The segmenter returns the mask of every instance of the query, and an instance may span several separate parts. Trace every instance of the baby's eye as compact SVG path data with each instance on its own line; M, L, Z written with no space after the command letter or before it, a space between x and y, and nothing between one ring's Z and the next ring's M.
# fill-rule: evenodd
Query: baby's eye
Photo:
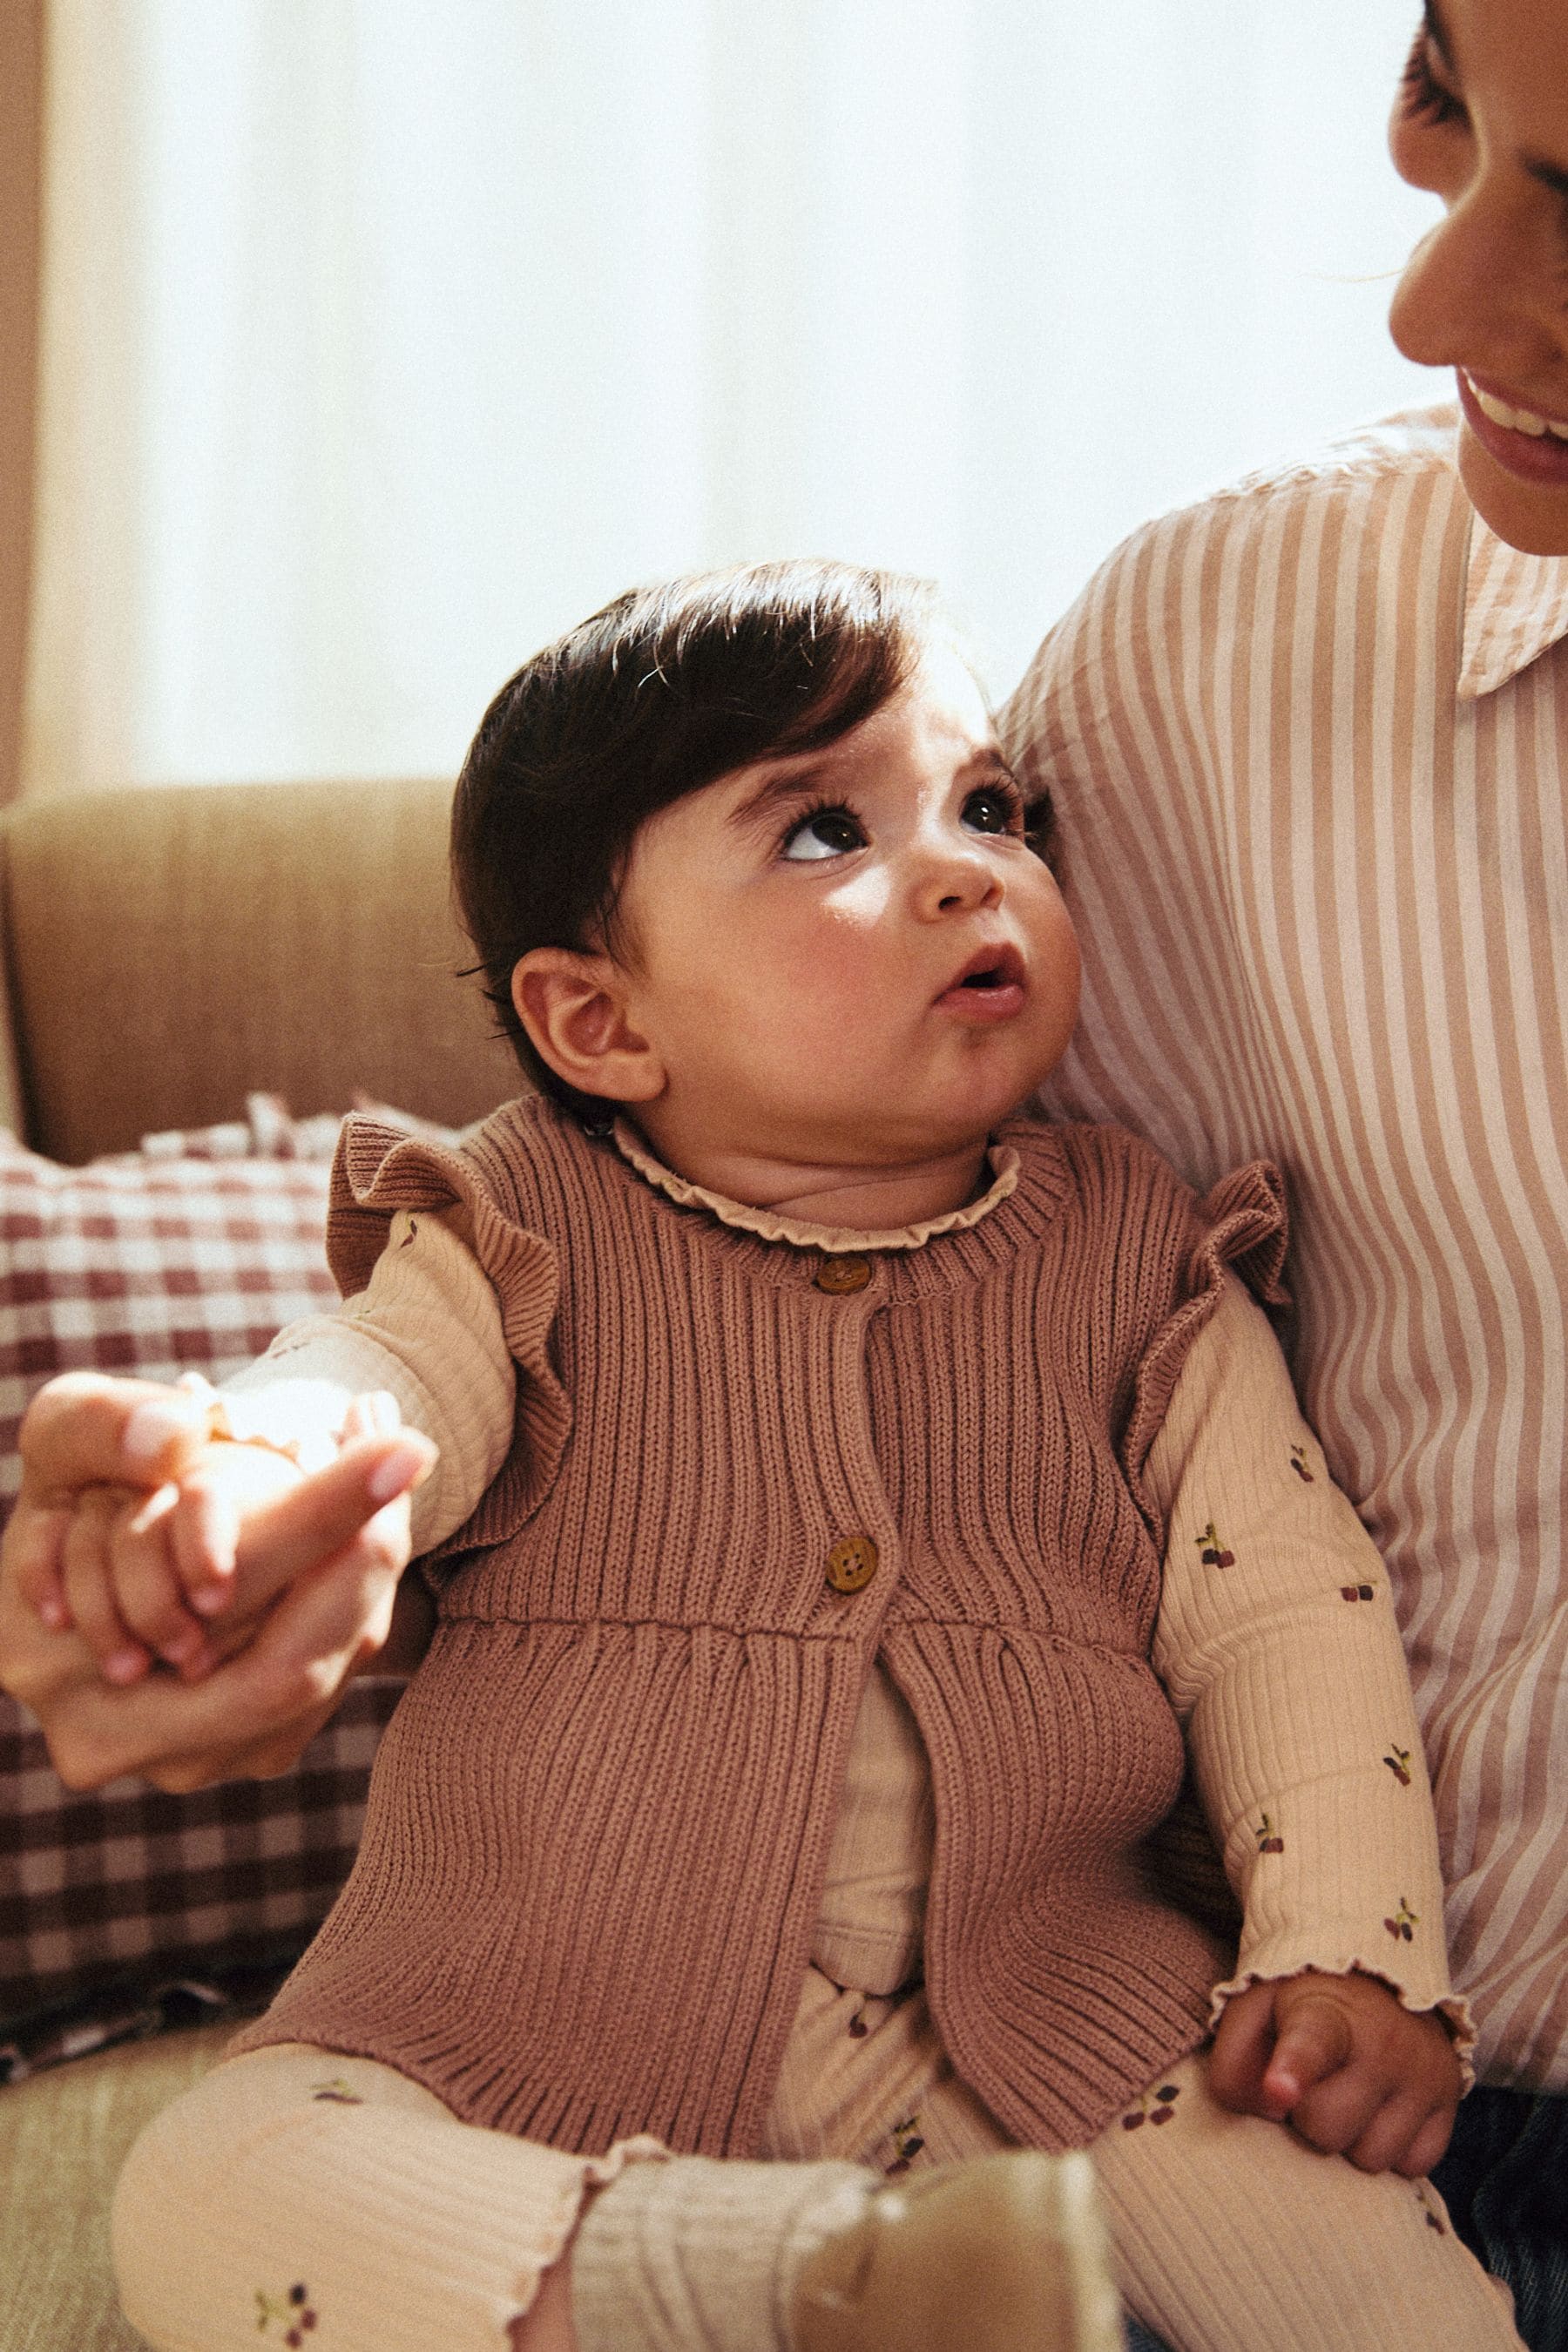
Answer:
M795 861L819 860L837 856L865 845L866 837L858 819L843 807L818 808L796 822L785 835L780 847L781 856Z
M994 835L1022 831L1022 806L1016 793L1003 786L982 788L971 794L963 804L963 822L972 829Z

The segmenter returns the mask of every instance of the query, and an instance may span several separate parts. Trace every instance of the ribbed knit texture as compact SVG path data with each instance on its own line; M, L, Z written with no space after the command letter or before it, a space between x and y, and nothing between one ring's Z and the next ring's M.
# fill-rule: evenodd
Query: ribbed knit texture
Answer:
M573 2241L571 2308L580 2352L792 2352L791 2307L802 2268L826 2239L858 2221L879 2178L859 2167L840 2163L779 2165L689 2158L632 2167L591 2203Z
M1245 1171L1200 1207L1147 1150L1114 1130L1007 1126L1022 1162L1016 1190L979 1224L874 1260L864 1289L824 1293L816 1252L767 1241L671 1205L547 1104L509 1105L459 1156L355 1124L341 1154L331 1248L343 1288L362 1287L396 1209L463 1201L522 1372L514 1454L445 1557L441 1625L381 1749L359 1864L322 1933L245 2046L299 2039L383 2059L434 2089L463 2117L589 2152L638 2129L709 2155L753 2147L788 2035L816 1920L836 1798L861 1689L878 1647L912 1708L931 1761L938 1824L925 1939L931 2011L959 2071L1019 2142L1081 2146L1167 2062L1200 2041L1217 1956L1204 1934L1146 1891L1132 1853L1181 1782L1182 1741L1147 1656L1159 1598L1161 1530L1141 1474L1186 1349L1212 1308L1222 1259L1247 1256L1264 1287L1277 1276L1283 1223L1267 1175ZM848 1535L876 1543L878 1573L851 1596L824 1580L829 1549Z

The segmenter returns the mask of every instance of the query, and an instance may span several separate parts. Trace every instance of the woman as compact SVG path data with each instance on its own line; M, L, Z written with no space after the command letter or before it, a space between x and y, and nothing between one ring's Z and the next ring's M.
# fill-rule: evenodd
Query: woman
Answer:
M1474 2249L1514 2287L1521 2329L1537 2352L1568 2344L1568 1833L1560 1796L1568 1767L1563 1372L1568 1355L1568 6L1563 0L1428 0L1390 127L1396 167L1447 207L1403 275L1391 323L1407 357L1456 370L1459 407L1397 420L1147 529L1119 551L1044 645L1003 723L1026 788L1050 787L1062 823L1068 896L1088 942L1080 1040L1049 1094L1053 1109L1121 1120L1151 1136L1190 1180L1258 1152L1286 1166L1294 1216L1295 1368L1307 1412L1390 1566L1423 1719L1444 1843L1455 1979L1476 2003L1485 2087L1462 2105L1453 2152L1436 2175Z

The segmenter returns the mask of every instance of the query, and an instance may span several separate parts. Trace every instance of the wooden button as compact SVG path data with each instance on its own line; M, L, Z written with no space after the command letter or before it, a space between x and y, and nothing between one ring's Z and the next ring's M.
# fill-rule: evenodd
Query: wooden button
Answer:
M859 1255L823 1255L815 1277L816 1287L831 1295L843 1295L859 1291L870 1280L871 1267L868 1258Z
M876 1573L879 1555L875 1543L868 1537L862 1535L838 1539L828 1552L826 1573L827 1582L837 1592L847 1595L857 1593L868 1584Z

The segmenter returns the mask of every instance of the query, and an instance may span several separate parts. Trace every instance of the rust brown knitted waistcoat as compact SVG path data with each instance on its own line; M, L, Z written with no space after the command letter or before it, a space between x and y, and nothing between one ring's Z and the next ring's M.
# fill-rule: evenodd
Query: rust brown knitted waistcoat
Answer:
M439 1627L379 1751L360 1858L334 1910L268 2013L238 2045L297 2039L384 2061L430 2087L462 2117L587 2152L643 2129L686 2151L746 2153L766 2112L807 1960L838 1790L861 1690L878 1650L912 1708L931 1759L937 1822L924 1949L930 2007L957 2069L1020 2143L1082 2146L1174 2056L1198 2044L1217 1956L1200 1930L1144 1887L1134 1850L1178 1792L1183 1743L1149 1659L1163 1541L1141 1473L1185 1350L1211 1308L1223 1260L1248 1257L1265 1290L1279 1274L1283 1223L1268 1171L1246 1170L1200 1205L1148 1149L1118 1130L1009 1122L998 1137L1022 1155L1017 1188L973 1228L871 1255L864 1287L821 1286L822 1256L677 1206L542 1100L507 1106L458 1154L354 1122L340 1150L330 1249L343 1289L363 1286L397 1209L465 1202L521 1371L516 1443L503 1471L439 1559ZM826 1571L846 1538L870 1538L876 1569L858 1591L837 1590Z

